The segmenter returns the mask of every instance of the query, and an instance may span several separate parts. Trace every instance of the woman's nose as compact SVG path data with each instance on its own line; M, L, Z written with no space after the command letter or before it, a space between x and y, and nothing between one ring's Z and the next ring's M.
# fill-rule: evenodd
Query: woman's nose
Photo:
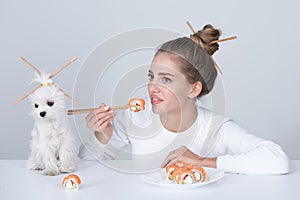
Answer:
M148 89L149 93L156 92L160 91L159 90L159 85L158 84L153 82L149 82L148 85Z

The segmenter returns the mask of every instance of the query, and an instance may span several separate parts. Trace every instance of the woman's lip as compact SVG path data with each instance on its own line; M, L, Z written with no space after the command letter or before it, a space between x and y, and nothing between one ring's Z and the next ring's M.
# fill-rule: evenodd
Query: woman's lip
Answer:
M156 96L152 96L150 98L151 100L151 104L159 104L160 103L164 101Z

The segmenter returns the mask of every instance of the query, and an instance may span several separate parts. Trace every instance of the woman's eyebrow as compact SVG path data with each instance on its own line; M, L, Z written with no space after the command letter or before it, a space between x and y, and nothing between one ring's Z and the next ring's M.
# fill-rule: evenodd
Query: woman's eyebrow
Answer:
M159 72L158 75L163 76L170 76L174 77L176 76L170 73L164 72ZM150 70L148 70L148 73L152 74L154 73Z
M170 76L175 77L175 75L165 72L159 72L158 75L165 76Z

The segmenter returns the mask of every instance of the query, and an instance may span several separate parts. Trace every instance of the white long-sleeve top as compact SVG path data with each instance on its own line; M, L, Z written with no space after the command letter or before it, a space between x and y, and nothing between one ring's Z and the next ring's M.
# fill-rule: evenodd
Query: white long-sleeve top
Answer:
M289 172L290 168L290 163L287 156L279 145L250 134L231 120L201 107L197 109L198 112L197 119L189 129L183 132L177 133L171 132L164 128L159 119L159 116L152 113L150 106L144 111L137 113L126 111L119 112L113 122L114 128L113 134L108 144L103 144L98 141L94 134L84 143L80 151L80 156L84 159L114 159L127 145L131 144L131 150L130 154L133 159L159 159L163 161L169 152L179 147L184 145L199 156L212 158L217 157L217 168L227 172L247 174L284 174Z

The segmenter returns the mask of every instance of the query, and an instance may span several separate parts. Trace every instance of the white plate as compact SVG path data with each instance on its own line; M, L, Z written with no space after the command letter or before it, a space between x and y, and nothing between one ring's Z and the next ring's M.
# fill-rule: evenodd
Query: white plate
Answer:
M206 172L207 178L208 179L204 182L202 182L191 184L178 184L167 180L165 169L160 170L160 171L145 175L142 178L144 182L154 185L162 187L177 189L187 189L199 187L209 184L210 184L219 180L224 177L224 173L223 171L212 168L204 168Z

